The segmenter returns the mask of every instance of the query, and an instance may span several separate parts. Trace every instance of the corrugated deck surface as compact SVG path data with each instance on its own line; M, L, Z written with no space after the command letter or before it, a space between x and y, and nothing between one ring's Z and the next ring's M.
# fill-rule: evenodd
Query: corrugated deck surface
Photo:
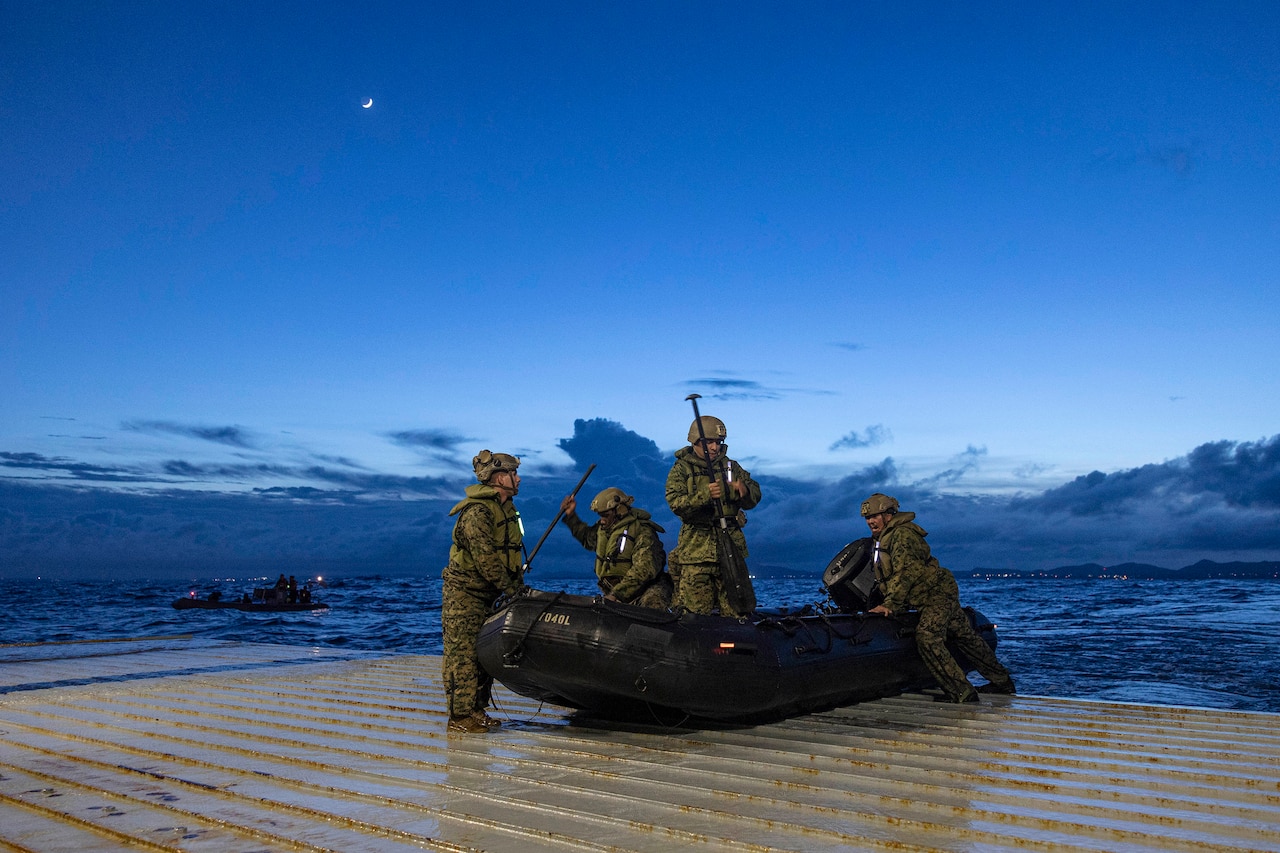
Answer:
M4 649L0 657L0 850L89 852L125 849L210 851L583 850L949 850L1280 851L1280 715L1104 703L1033 697L985 697L981 706L942 705L923 695L905 695L761 726L692 729L586 720L497 691L505 727L489 735L446 735L438 656L371 656L341 651L167 638L140 643L107 642L54 650L42 646Z

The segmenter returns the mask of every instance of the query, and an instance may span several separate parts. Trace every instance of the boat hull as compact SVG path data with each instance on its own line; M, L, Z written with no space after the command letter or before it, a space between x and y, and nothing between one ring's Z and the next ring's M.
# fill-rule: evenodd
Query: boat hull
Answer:
M531 698L603 713L629 712L646 705L713 719L776 718L936 686L914 646L915 613L899 618L844 613L809 615L764 612L747 619L669 613L610 602L601 598L534 591L509 604L485 622L478 641L478 656L484 669L512 691ZM994 649L996 642L994 626L974 610L969 613L977 631Z
M324 610L330 609L328 604L318 602L304 603L277 603L247 602L231 600L210 601L206 599L180 598L173 602L173 608L180 610L198 609L203 610L236 610L244 612L298 612Z

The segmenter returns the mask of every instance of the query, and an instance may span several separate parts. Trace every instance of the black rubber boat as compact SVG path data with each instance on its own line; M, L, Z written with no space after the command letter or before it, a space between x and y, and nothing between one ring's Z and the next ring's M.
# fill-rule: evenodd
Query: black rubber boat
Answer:
M509 603L485 622L478 643L479 660L486 671L518 695L603 714L631 714L642 707L669 709L704 718L730 720L777 718L937 686L914 647L915 612L892 618L869 614L866 545L855 541L839 554L823 576L837 606L824 613L810 607L797 612L761 611L742 619L653 610L615 603L600 598L532 590ZM973 625L993 649L996 645L995 626L971 608L966 608Z
M196 609L207 610L235 610L247 612L298 612L326 610L330 607L327 603L320 602L300 603L273 603L236 600L227 600L211 601L204 599L185 597L174 600L172 605L175 609L182 610Z
M330 609L327 603L311 601L310 588L303 591L296 601L290 602L286 591L280 591L274 588L256 588L251 596L247 593L241 598L223 598L219 592L215 592L203 599L196 597L195 593L175 600L172 605L176 610L236 610L244 612L304 612Z

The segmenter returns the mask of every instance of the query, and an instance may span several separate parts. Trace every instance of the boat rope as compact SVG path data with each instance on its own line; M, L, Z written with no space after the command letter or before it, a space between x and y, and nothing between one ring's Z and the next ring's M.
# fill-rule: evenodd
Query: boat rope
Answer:
M861 640L859 638L866 624L867 618L865 614L856 614L855 620L852 624L853 630L847 634L842 633L834 622L829 618L828 614L822 613L818 615L822 622L827 625L832 634L839 639L848 641L854 644L869 642L869 638Z
M842 632L835 622L825 613L814 614L824 629L820 638L816 635L813 622L790 616L780 618L767 618L759 620L756 624L758 628L779 630L789 637L795 637L802 629L810 642L810 646L796 645L793 649L797 655L812 653L826 654L831 652L837 639L851 642L857 644L865 622L865 617L859 616L853 626L853 630L847 633Z
M535 626L544 614L562 598L566 593L563 591L555 593L552 597L537 613L529 622L511 649L503 655L504 664L517 665L523 658L525 642Z
M659 727L666 729L674 729L682 727L692 716L686 712L683 715L677 722L668 724L661 719L657 713L653 704L646 702L645 705L654 721Z
M679 621L684 612L689 612L682 608L677 611L652 608L642 608L635 605L610 600L601 596L595 596L592 602L607 610L615 610L619 608L629 608L624 613L633 621L657 625L667 624Z

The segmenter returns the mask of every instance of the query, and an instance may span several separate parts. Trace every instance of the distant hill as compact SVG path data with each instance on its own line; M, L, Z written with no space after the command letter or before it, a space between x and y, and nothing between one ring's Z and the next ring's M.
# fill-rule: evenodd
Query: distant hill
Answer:
M1128 563L1106 566L1094 563L1044 570L1026 571L976 568L965 576L977 578L1010 577L1037 578L1122 578L1147 579L1280 578L1280 561L1219 563L1209 560L1202 560L1194 564L1177 569L1170 569L1148 564Z

